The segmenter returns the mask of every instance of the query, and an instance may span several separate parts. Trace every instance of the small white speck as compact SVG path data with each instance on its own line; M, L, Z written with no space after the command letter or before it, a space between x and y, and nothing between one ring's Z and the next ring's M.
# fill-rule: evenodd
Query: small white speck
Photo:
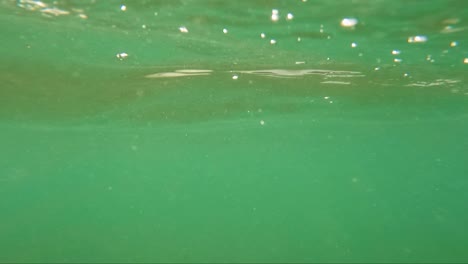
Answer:
M403 73L405 74L402 76L407 77L410 75L408 73Z
M297 65L301 64L305 64L305 61L296 61L295 64Z
M328 102L331 104L333 104L333 101L331 100Z
M271 20L275 22L279 20L279 11L276 9L272 9Z
M225 27L223 30L224 35L225 34L229 33L228 32L228 31Z
M270 44L274 45L275 43L276 45L276 40L275 39L271 39L270 42Z
M356 18L346 18L342 19L341 23L340 23L342 27L355 27L353 26L357 25L358 21Z
M395 58L393 61L396 63L401 63L402 61L403 60L399 58Z
M380 67L375 67L374 70L376 71L380 70Z
M301 38L299 36L297 39L298 42L301 42Z
M189 32L187 28L185 26L181 26L180 28L179 26L179 31L182 33L188 33Z
M128 54L124 52L116 54L116 57L121 60L123 60L127 58L128 56Z
M407 42L410 43L423 43L427 41L429 39L425 36L420 35L416 36L412 36L408 37L408 38Z
M325 96L324 99L327 100L331 97L328 96Z
M353 43L355 42L351 43L351 47L353 48L357 47L357 43Z
M400 50L392 50L391 54L394 55L399 55L401 53Z
M458 45L458 42L454 41L449 44L451 45L449 46L454 47Z
M261 126L265 125L265 121L264 120L260 120L260 125L263 125Z
M467 64L468 64L468 58L464 58L464 63Z
M261 38L265 38L267 36L263 33L260 34Z
M146 29L147 27L144 23L142 26L142 29Z
M124 5L121 5L120 8L121 11L126 11L127 9L128 8Z
M233 75L232 78L233 80L237 80L238 79L238 75Z
M288 19L286 20L291 20L295 17L294 16L292 13L288 13L286 18Z

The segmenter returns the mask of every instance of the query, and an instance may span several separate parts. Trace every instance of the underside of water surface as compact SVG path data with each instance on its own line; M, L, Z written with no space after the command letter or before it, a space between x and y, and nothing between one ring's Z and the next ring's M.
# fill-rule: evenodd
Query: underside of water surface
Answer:
M0 0L0 251L0 262L344 262L467 262L468 139L468 20L468 1L306 1L210 1L206 0L134 1L96 0L76 1Z

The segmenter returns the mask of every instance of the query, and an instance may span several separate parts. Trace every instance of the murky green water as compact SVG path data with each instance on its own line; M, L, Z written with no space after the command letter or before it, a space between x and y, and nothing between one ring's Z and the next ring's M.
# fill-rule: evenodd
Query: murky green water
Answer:
M63 1L0 0L0 262L454 262L467 262L468 182L468 91L466 72L468 68L468 1L174 1Z

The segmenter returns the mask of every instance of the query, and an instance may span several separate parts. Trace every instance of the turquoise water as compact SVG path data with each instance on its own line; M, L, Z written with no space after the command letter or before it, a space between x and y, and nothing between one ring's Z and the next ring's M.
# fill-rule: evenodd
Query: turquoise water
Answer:
M444 262L468 262L467 244L468 154L468 90L466 72L468 65L467 33L468 1L184 1L1 1L0 6L0 147L0 262Z

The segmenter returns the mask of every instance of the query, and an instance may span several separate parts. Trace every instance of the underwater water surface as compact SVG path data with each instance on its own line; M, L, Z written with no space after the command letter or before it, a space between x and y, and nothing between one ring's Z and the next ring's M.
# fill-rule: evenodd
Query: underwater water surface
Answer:
M72 0L66 1L0 0L0 262L203 262L341 262L468 262L468 218L468 82L468 1L431 0L427 1L304 1L266 1L176 0L158 1Z

